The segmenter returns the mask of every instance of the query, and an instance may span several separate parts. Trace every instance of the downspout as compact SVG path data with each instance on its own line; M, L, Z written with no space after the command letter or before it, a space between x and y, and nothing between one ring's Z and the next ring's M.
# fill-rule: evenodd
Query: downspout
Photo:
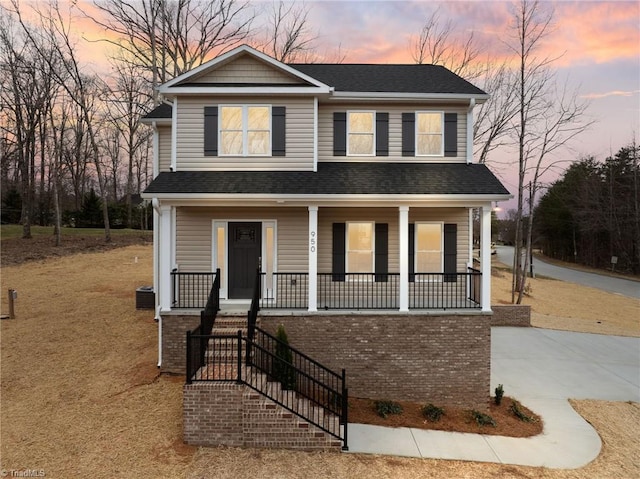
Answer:
M473 114L473 110L476 103L475 98L470 98L469 105L467 113L467 154L467 164L471 164L473 161L473 129L474 125Z
M158 322L158 360L157 367L160 368L162 364L162 324L161 309L159 303L159 296L156 290L155 299L156 314L154 319ZM157 263L159 255L159 241L157 227L157 222L154 226L154 258L153 262L154 266L154 289L159 289L159 284L157 280L158 272L158 265ZM155 219L159 218L160 214L160 208L158 198L152 198L152 206L156 217Z

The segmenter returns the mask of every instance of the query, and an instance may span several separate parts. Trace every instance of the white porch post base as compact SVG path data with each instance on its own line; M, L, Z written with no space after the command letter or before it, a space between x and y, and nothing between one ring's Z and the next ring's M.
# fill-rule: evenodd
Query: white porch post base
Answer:
M309 276L308 289L308 311L313 312L317 312L317 252L318 246L317 242L318 218L318 206L308 206L309 214L309 257L308 272Z
M481 306L483 312L491 312L491 204L481 207L481 266L482 279L481 282Z
M409 312L409 266L408 262L409 248L409 206L399 206L399 266L400 270L399 285L399 311L404 312Z

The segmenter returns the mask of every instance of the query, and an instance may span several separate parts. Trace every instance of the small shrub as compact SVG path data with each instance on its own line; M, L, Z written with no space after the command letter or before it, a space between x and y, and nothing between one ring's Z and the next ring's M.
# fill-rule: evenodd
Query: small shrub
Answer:
M444 414L444 410L441 408L434 405L430 403L430 404L423 406L421 410L424 417L431 422L438 422Z
M513 401L510 408L514 415L520 420L524 422L535 422L536 418L533 417L528 415L521 409L520 405L517 401Z
M283 390L293 390L296 386L296 372L292 365L293 361L293 357L291 349L289 347L289 341L284 326L281 324L277 327L276 336L281 342L276 343L275 350L275 357L273 358L272 369L272 375L275 380L281 382Z
M487 426L489 425L493 427L496 427L496 423L492 417L488 415L472 409L471 414L473 418L477 423L478 425L483 426Z
M494 401L497 406L500 406L504 392L503 386L504 385L500 384L495 389L495 396Z
M374 406L377 414L386 419L389 414L402 414L402 409L401 405L393 401L387 400L378 400L374 402Z

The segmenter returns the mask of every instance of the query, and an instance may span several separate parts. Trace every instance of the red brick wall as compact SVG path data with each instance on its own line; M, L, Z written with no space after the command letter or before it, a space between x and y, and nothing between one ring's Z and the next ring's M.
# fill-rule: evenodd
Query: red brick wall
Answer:
M219 445L234 446L280 448L308 450L339 450L342 445L340 441L328 435L245 386L227 383L197 382L183 386L184 441L192 445L215 446Z
M185 374L186 362L186 331L192 330L200 324L200 314L199 313L192 315L181 315L163 314L161 319L162 323L162 353L161 372Z
M339 372L341 368L346 368L349 396L381 399L410 400L470 408L487 408L490 394L490 315L355 315L333 316L319 314L315 316L261 316L261 328L274 333L278 324L284 324L291 345L325 365Z
M530 327L531 323L530 317L531 317L531 305L492 305L493 317L492 315L491 326L505 326L526 327Z

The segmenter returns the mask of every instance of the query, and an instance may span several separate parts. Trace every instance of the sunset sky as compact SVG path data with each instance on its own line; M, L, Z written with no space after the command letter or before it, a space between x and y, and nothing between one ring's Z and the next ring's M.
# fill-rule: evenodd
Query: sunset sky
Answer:
M601 159L638 139L640 118L640 1L567 1L541 2L554 10L554 29L541 46L540 56L559 57L554 64L560 82L567 82L570 88L578 90L581 98L590 101L588 115L597 122L572 145L573 151L560 152L558 157L572 159L588 155ZM410 49L411 35L417 35L431 13L438 9L441 20L451 19L457 35L464 36L472 32L484 51L496 58L509 58L510 2L494 1L374 1L344 0L340 1L306 0L312 30L317 33L317 51L330 54L340 48L346 63L412 63ZM104 43L94 43L85 49L86 58L99 64L108 51ZM85 19L76 23L78 34L94 39L105 36ZM516 191L515 176L507 172L496 171L512 193ZM91 0L77 0L78 4L90 8ZM266 2L251 0L255 6L264 6Z

